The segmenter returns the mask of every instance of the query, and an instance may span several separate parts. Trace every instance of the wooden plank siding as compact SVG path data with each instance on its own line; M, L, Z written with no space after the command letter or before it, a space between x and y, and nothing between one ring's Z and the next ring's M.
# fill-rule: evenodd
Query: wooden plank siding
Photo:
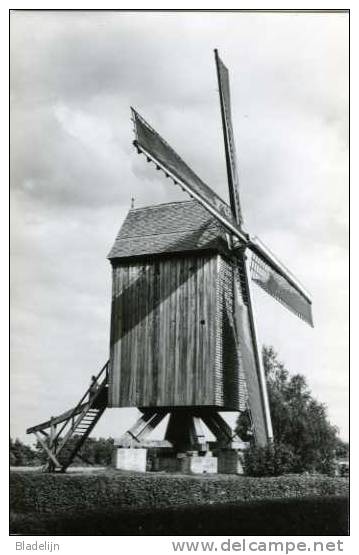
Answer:
M233 330L228 328L228 319L225 314L224 290L230 300L231 281L233 274L231 266L224 262L221 255L209 252L175 256L113 261L113 275L110 355L109 407L140 407L213 406L227 410L239 410L239 378L238 357L235 356Z

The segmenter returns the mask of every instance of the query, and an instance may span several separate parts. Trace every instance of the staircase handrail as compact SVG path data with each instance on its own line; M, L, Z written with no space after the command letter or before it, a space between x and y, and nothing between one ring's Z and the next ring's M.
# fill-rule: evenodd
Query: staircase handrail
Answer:
M90 384L82 397L75 407L64 413L57 418L61 418L61 421L67 421L74 415L81 411L81 410L85 404L84 402L85 398L89 395L90 391L94 384ZM109 363L109 359L102 368L96 377L96 383L106 370L106 377L104 381L100 384L98 389L90 401L96 400L95 399L103 388L107 383L107 371ZM50 420L26 430L27 434L32 433L36 430L44 429L49 427L53 424L55 419L51 418Z

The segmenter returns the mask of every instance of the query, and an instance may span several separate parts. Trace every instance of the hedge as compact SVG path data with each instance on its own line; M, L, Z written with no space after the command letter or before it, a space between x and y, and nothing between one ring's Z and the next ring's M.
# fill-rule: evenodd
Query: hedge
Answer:
M320 496L344 496L348 494L348 480L344 478L319 475L287 475L279 477L258 478L228 475L183 476L175 475L123 473L109 470L97 472L90 475L77 473L63 474L45 474L38 472L28 472L14 471L10 473L10 507L13 512L43 514L104 509L140 509L175 507L206 504L231 503L270 499L290 499Z

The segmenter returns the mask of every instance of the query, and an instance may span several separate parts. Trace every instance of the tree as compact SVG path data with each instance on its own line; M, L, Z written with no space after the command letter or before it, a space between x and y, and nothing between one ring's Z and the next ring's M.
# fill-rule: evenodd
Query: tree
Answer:
M336 448L336 458L341 459L348 459L349 457L349 443L344 441L338 438L338 442Z
M268 390L275 444L291 451L293 455L292 472L314 471L326 473L332 473L336 450L340 442L337 428L331 425L328 419L325 405L313 398L303 375L297 374L291 376L272 347L263 347L263 361ZM249 413L244 411L239 417L237 423L237 433L246 441L251 440L251 429Z
M79 455L75 457L74 463L81 465L85 464L106 466L111 464L112 455L114 440L111 438L90 438L86 439L80 450ZM33 449L30 445L25 444L18 439L13 440L10 436L10 445L9 454L11 466L39 466L44 464L48 459L47 455L39 441L37 441ZM59 455L59 462L66 461L66 457L75 446L79 438L78 436L74 436L69 441Z
M18 439L13 440L10 436L10 447L9 451L10 459L10 466L35 466L40 463L40 459L38 458L37 454L30 446L23 443Z
M111 460L114 440L111 438L96 438L88 437L85 441L74 460L75 465L81 465L85 464L106 466L111 464ZM69 454L76 445L80 438L75 434L65 445L58 457L59 462L61 463L66 461ZM37 452L38 458L41 459L41 463L43 464L47 461L47 456L39 442L38 441L35 447Z

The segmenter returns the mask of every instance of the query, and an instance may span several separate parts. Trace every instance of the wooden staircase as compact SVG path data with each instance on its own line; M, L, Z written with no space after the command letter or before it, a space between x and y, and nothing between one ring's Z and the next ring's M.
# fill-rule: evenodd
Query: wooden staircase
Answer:
M80 456L79 452L83 444L88 437L107 407L108 397L108 370L109 362L107 362L92 382L80 400L74 408L62 414L36 426L27 429L28 434L33 433L46 453L48 458L44 468L45 471L54 472L58 471L64 472L73 461L76 456Z

